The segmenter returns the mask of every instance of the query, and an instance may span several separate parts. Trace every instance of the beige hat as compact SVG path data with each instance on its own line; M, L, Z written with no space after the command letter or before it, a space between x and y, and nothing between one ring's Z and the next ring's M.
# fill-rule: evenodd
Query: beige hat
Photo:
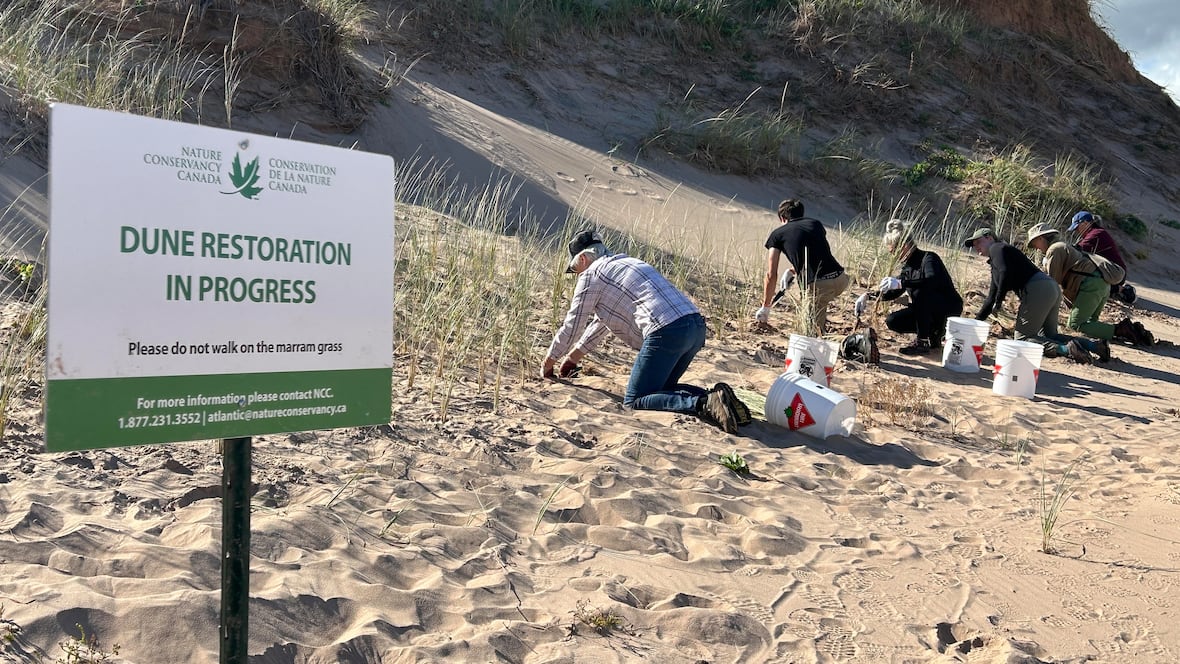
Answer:
M1030 245L1034 239L1042 236L1059 234L1059 231L1049 224L1047 223L1038 223L1029 229L1027 240Z

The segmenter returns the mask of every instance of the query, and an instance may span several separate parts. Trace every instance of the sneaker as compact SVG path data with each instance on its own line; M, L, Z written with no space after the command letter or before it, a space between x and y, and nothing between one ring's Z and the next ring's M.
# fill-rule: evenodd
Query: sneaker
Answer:
M1095 353L1099 362L1106 363L1110 361L1111 357L1110 345L1107 340L1097 340L1094 342L1096 347Z
M735 415L736 423L739 426L749 425L752 421L752 417L748 406L741 401L736 395L731 386L723 382L718 382L714 387L712 391L721 392Z
M932 348L929 339L916 339L913 344L900 348L899 353L909 356L920 356L929 355Z
M1092 361L1092 357L1089 351L1084 348L1076 339L1068 341L1067 348L1070 359L1080 364L1090 364Z
M1056 358L1061 357L1060 349L1058 343L1051 341L1043 343L1043 357L1048 358Z
M737 419L723 392L718 390L714 390L705 395L699 405L700 416L707 421L717 426L727 433L737 433Z
M1135 344L1136 332L1132 321L1130 317L1125 317L1115 325L1114 334L1114 338L1124 340Z

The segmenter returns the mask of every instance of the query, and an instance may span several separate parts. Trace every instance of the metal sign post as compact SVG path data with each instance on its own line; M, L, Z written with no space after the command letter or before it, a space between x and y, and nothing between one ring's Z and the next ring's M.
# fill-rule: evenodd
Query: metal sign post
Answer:
M221 572L220 646L220 664L248 664L250 509L251 467L251 437L226 439L222 441L223 472L222 477L222 549Z

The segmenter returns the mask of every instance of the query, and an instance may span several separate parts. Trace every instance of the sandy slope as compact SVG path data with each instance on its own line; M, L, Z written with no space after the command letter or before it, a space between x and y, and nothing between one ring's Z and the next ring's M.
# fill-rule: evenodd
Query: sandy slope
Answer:
M881 368L839 367L832 387L856 397L875 382L900 376L930 393L927 412L900 414L896 423L864 409L854 436L817 441L759 421L731 437L686 415L625 412L619 404L632 353L610 345L572 385L527 378L508 384L499 413L490 413L491 396L468 384L443 422L430 396L395 370L395 415L389 426L262 437L256 441L252 557L251 662L670 662L1175 661L1180 655L1175 586L1180 583L1180 419L1175 412L1180 353L1170 342L1148 349L1119 348L1109 366L1080 366L1046 359L1034 401L992 395L987 372L964 376L894 354L901 340L884 335ZM79 624L137 664L217 661L221 464L210 442L42 455L36 385L21 395L0 456L0 605L23 631L14 643L0 647L0 661L34 662L37 649L49 651ZM525 192L559 221L570 206L581 206L602 223L638 233L692 233L759 258L773 203L787 193L731 178L708 178L684 166L632 165L596 149L577 126L549 132L422 80L357 134L362 148L405 156L417 142L475 184L504 169L525 179ZM702 385L721 380L763 393L777 376L787 336L734 331L708 345L687 376ZM1040 553L1039 495L1055 488L1076 460L1077 493L1062 513L1054 556ZM1176 293L1149 287L1139 313L1162 340L1180 340ZM798 184L824 219L847 219L859 205L824 198L814 185ZM1162 244L1145 273L1164 287L1174 250ZM579 620L578 612L611 611L619 623L601 634ZM716 455L737 450L754 472L741 478L716 463ZM5 325L19 304L7 303Z

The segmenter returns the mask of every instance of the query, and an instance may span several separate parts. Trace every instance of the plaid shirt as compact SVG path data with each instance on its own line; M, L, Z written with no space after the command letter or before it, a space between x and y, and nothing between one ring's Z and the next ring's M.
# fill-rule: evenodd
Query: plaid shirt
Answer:
M687 315L699 313L699 309L653 267L638 259L620 254L597 259L578 277L569 311L549 348L548 358L558 359L566 355L572 347L586 354L596 346L609 331L636 351L641 348L645 336ZM581 338L573 345L573 338L581 331Z

